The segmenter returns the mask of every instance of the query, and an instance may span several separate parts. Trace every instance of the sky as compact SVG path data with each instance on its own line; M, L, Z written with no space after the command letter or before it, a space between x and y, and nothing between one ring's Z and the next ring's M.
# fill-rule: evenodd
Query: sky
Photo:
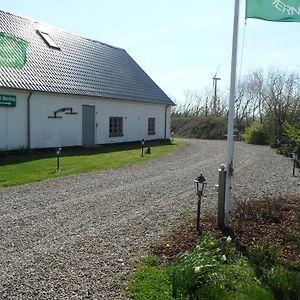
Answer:
M169 96L179 105L185 101L184 91L194 91L200 93L205 89L212 90L212 78L218 69L218 77L222 78L218 83L219 88L223 90L229 89L233 24L234 0L147 0L25 0L0 0L0 9L15 14L57 27L59 29L125 49L129 54L162 89ZM238 61L238 79L253 70L260 68L267 70L272 67L281 69L285 71L299 71L300 29L300 23L286 23L268 22L249 18L245 27L245 0L240 0L239 48Z

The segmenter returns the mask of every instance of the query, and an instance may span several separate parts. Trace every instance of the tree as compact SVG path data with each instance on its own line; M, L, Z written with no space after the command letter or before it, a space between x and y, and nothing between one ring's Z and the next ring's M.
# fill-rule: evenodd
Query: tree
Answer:
M283 126L286 121L287 121L293 124L300 112L300 100L299 95L300 87L299 74L292 72L290 73L279 70L271 69L266 73L259 69L251 72L244 78L239 88L239 92L236 102L236 118L238 124L244 122L248 127L253 121L258 121L267 128L272 138L272 142L279 138L280 139L284 131Z
M300 149L300 127L295 126L290 124L287 122L285 122L284 126L285 132L286 130L287 135L292 141L296 146L298 150L299 153Z

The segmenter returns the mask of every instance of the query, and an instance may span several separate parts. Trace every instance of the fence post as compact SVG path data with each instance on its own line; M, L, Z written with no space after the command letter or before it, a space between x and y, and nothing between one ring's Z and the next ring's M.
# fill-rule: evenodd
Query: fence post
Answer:
M225 197L226 177L226 169L224 164L222 164L218 170L219 174L219 179L218 198L218 217L217 222L218 220L218 226L220 229L224 229L225 227Z

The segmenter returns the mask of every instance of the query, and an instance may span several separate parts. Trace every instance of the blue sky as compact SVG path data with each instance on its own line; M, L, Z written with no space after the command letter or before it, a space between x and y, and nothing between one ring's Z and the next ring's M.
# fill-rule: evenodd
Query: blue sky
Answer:
M201 91L206 88L212 89L212 76L220 66L218 76L222 78L218 85L223 89L227 89L229 85L233 20L234 0L153 0L149 1L137 0L40 0L0 0L2 10L6 11L52 25L66 31L114 45L125 49L163 90L179 104L184 101L183 90L190 90ZM238 68L238 74L244 74L256 68L263 68L276 67L289 71L299 71L300 33L300 23L278 23L249 19L246 26L245 45L243 59ZM239 37L241 50L244 27L244 0L241 0L240 27L240 33ZM238 60L241 62L241 53Z

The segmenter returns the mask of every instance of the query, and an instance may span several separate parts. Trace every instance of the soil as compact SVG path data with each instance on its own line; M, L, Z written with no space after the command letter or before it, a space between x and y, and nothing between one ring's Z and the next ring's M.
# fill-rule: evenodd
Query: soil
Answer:
M209 233L219 238L230 235L240 250L246 252L254 245L258 243L262 243L267 246L277 246L281 249L280 254L280 258L285 261L294 262L300 259L300 197L288 198L279 197L281 198L266 199L241 203L238 206L232 213L230 228L222 231L217 227L217 221L215 217L205 217L201 223L201 234ZM175 232L152 247L152 253L163 258L168 261L172 261L191 248L197 243L199 236L194 223L181 227Z

